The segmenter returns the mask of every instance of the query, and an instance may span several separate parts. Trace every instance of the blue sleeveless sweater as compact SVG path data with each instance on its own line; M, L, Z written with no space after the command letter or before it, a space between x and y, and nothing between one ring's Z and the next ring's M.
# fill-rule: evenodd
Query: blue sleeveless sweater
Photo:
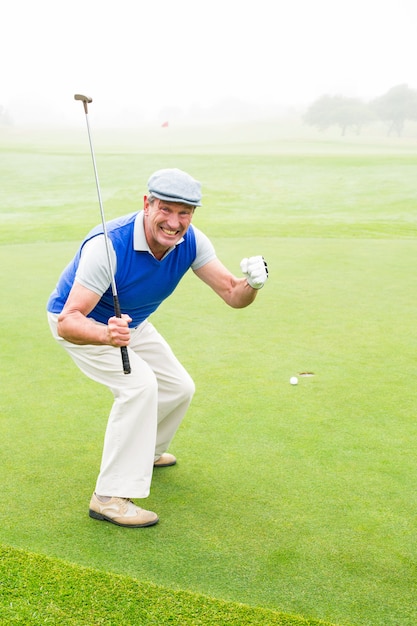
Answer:
M132 318L131 327L135 327L151 315L158 307L173 291L196 257L196 243L194 231L191 224L184 236L184 241L179 244L162 260L157 260L147 251L135 251L133 245L134 226L137 212L108 222L107 227L108 235L112 242L116 254L117 266L115 277L121 311ZM55 289L49 298L47 309L53 313L61 313L73 283L83 247L87 241L104 232L102 227L98 226L86 236L74 258L62 273ZM102 323L107 323L108 319L114 315L114 304L111 286L88 316Z

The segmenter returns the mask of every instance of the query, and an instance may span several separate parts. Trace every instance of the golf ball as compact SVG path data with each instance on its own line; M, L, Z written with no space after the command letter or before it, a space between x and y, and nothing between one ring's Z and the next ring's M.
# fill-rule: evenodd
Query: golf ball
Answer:
M295 376L294 376L290 378L290 384L293 385L297 385L298 383L298 378Z

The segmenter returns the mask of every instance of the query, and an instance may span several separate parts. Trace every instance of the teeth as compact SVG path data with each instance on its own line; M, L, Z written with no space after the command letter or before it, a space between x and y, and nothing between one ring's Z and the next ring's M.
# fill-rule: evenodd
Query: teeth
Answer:
M171 235L175 235L177 232L178 231L165 229L164 228L162 229L166 234Z

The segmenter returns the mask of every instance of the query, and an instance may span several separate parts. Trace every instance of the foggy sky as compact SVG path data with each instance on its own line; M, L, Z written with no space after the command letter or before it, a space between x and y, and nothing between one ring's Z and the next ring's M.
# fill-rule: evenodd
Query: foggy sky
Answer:
M36 0L14 0L3 7L0 25L0 49L3 69L0 84L0 104L8 109L16 123L79 124L79 111L73 100L74 93L84 93L94 98L96 120L109 124L131 119L157 119L166 114L185 116L211 114L229 101L238 100L249 115L291 107L306 106L325 93L370 99L401 83L417 88L415 64L417 46L415 33L417 9L416 0L253 0L175 0Z

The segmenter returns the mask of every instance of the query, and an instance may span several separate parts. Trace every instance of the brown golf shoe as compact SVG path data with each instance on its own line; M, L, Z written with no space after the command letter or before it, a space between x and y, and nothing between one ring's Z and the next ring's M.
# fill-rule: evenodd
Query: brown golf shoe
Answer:
M166 467L175 465L177 461L175 456L169 453L163 453L158 459L154 461L154 467Z
M155 525L159 519L156 513L141 508L135 505L130 499L118 497L113 497L107 502L101 502L94 493L91 499L89 509L89 514L91 518L103 521L107 521L120 526L134 528L145 527Z

